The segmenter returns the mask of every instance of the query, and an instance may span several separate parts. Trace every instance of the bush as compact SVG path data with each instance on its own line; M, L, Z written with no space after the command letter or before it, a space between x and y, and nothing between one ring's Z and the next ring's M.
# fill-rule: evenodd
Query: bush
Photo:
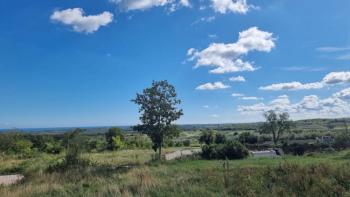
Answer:
M207 145L213 144L215 141L215 135L216 135L214 131L206 131L202 132L202 133L199 139L199 142L203 144L203 143Z
M350 135L346 132L342 132L340 135L336 136L335 140L334 141L333 146L338 149L342 149L349 148L350 146Z
M183 144L185 147L189 147L191 144L191 140L185 140L184 139Z
M258 138L257 136L252 134L249 132L244 132L240 134L238 139L239 139L240 142L244 144L246 143L251 144L256 144L258 142Z
M218 144L204 145L202 148L202 157L206 159L231 159L229 160L236 159L241 159L246 157L250 154L248 150L244 145L237 141L229 141L223 144Z

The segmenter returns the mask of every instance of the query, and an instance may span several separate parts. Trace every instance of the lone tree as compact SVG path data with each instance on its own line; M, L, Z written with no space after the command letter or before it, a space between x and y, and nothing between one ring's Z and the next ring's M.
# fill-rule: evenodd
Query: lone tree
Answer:
M159 159L161 159L161 152L163 143L166 138L171 138L179 134L178 130L175 125L172 125L172 122L180 118L181 115L183 115L183 110L177 107L181 102L181 100L177 99L177 95L174 87L165 80L160 81L153 81L152 86L143 90L142 94L137 94L135 99L131 101L139 105L139 111L141 114L140 119L141 123L133 128L138 131L148 135L151 139L153 143L152 147L155 152L159 149Z
M272 134L273 140L274 145L276 146L279 140L281 135L285 132L289 132L292 126L292 122L289 118L289 114L287 112L281 113L276 113L275 111L271 110L264 113L264 116L266 120L262 126L261 125L260 131L261 133L265 133Z

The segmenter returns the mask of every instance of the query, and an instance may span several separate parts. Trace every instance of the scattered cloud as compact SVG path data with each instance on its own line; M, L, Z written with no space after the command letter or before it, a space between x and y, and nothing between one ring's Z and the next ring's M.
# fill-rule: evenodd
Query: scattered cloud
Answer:
M214 16L210 16L206 17L202 17L197 20L196 20L191 24L192 26L197 24L200 23L209 23L215 20L217 18Z
M350 72L346 71L348 72L332 72L326 75L320 82L306 83L304 84L300 82L294 81L295 82L280 83L272 84L267 86L263 86L258 89L263 90L270 90L274 91L285 90L305 90L316 89L320 89L328 85L341 84L346 83L350 83Z
M240 14L245 14L252 8L258 8L256 7L248 4L247 1L248 0L211 0L211 6L215 12L222 13L220 14L225 14L229 12Z
M348 54L343 54L336 57L335 59L340 60L350 60L350 53L346 53Z
M177 1L173 0L108 0L111 2L117 5L123 10L127 12L130 11L138 10L142 10L142 11L150 9L154 7L162 7L167 6L168 12L172 12L176 10L180 7L192 7L191 3L187 0L181 0Z
M244 95L245 94L237 93L232 93L232 96L235 97L243 97Z
M316 72L325 70L325 68L319 67L315 67L299 66L292 66L290 67L286 67L282 68L283 70L290 71L301 71Z
M189 1L190 0L180 0L180 4L185 7L191 7L191 5Z
M266 104L260 103L254 105L242 106L238 106L238 111L244 114L247 113L261 113L265 112L269 110L274 110L282 112L286 112L290 113L296 117L301 118L310 118L325 117L329 117L329 115L339 116L350 115L350 103L346 99L348 94L350 90L348 88L334 94L330 97L324 99L320 99L317 95L310 95L303 97L300 101L292 104L287 95L283 95L278 97L270 102Z
M189 61L196 61L195 68L206 66L217 67L208 72L218 74L233 72L246 71L253 71L257 69L253 67L252 62L246 62L242 60L242 56L247 54L252 51L269 52L275 47L274 39L272 33L264 31L259 30L258 27L252 27L248 29L239 33L239 37L237 43L230 43L226 44L222 43L213 43L207 48L201 51L193 48L189 49L187 53Z
M220 116L217 114L212 114L211 116L214 118L218 118Z
M196 86L196 90L209 90L224 89L231 87L227 85L226 85L221 82L216 82L212 83L207 83L200 85L197 87Z
M85 16L85 14L82 8L68 8L70 9L56 11L49 17L52 21L61 23L70 26L72 26L73 30L77 32L89 33L93 33L98 30L101 26L105 26L112 22L113 20L113 14L109 12L106 11L100 14L96 15L89 15Z
M271 85L265 86L258 88L261 90L271 90L275 91L282 90L304 90L315 89L319 89L323 88L323 84L319 82L313 83L309 83L303 84L299 82L295 81L294 82L280 83L273 84Z
M209 34L208 36L209 38L214 39L218 38L219 37L215 34Z
M207 109L211 107L208 105L205 105L202 107Z
M338 52L350 50L350 47L349 46L343 47L333 47L329 46L331 47L320 47L316 48L317 51L322 52L330 53L334 52Z
M236 97L242 100L263 100L263 99L262 97L248 96L243 95L245 94L237 93L232 93L232 96L235 97Z
M264 99L260 97L250 96L242 96L244 97L240 97L240 99L245 100L262 100Z
M244 82L247 80L242 76L236 76L238 77L233 77L229 78L230 81L237 82Z

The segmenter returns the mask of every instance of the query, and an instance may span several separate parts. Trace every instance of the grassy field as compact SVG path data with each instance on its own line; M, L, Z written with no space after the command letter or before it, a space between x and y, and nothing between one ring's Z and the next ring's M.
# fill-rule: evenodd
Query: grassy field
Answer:
M30 159L19 159L1 156L0 163L0 174L20 172L24 174L26 178L22 183L7 187L0 187L0 196L127 196L267 196L317 196L340 196L349 195L350 187L350 163L350 151L345 151L334 153L310 154L306 156L288 156L281 158L264 158L258 159L250 158L243 160L224 161L212 160L190 159L162 163L150 162L153 152L149 150L122 150L124 151L83 154L84 158L89 158L91 162L90 166L73 168L60 172L48 172L46 169L55 162L63 157L63 155L54 156L42 154ZM314 194L305 195L307 191ZM226 162L227 168L223 167Z

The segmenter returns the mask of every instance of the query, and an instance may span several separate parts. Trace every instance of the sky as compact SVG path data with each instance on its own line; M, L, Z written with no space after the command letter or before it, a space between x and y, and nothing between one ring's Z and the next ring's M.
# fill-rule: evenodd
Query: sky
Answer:
M177 124L254 122L262 120L264 111L271 110L290 113L292 119L345 117L350 115L350 0L327 1L311 0L306 1L284 0L271 0L267 1L249 0L128 0L22 1L0 1L0 128L59 127L130 125L138 123L138 107L130 101L137 93L150 86L153 80L166 80L175 86L184 112Z

